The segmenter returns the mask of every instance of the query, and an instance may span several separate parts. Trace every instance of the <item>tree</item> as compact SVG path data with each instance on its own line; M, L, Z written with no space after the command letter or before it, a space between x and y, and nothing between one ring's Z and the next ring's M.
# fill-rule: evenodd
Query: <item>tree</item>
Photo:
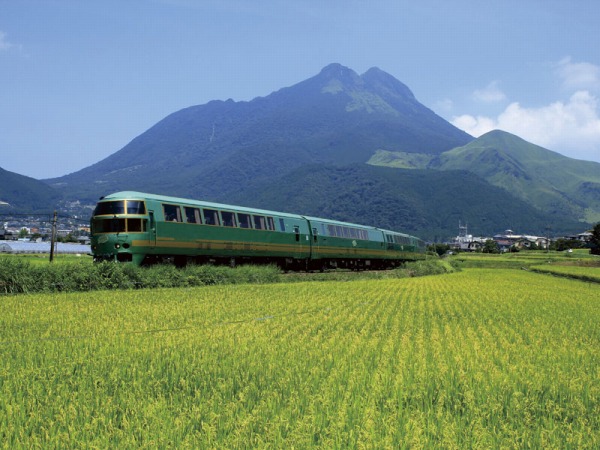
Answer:
M446 244L435 243L428 246L428 251L434 252L441 256L448 252L450 249L450 245Z
M600 255L600 222L593 227L592 234L590 241L592 245L592 247L590 251L591 254Z
M490 239L489 239L487 240L486 240L482 250L483 253L500 253L498 245L494 240Z
M574 239L568 239L560 238L552 243L551 249L558 251L564 251L575 248L582 248L582 242L578 240Z

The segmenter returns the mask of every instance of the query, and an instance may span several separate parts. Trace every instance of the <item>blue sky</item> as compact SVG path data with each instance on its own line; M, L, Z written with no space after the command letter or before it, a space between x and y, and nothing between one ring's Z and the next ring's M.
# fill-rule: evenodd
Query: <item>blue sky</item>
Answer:
M61 176L94 163L115 152L170 113L213 100L252 100L315 75L328 63L338 62L361 74L375 65L406 84L420 102L475 137L496 127L573 158L600 161L600 3L596 0L383 1L379 0L138 0L123 1L39 0L0 0L0 168L37 178Z

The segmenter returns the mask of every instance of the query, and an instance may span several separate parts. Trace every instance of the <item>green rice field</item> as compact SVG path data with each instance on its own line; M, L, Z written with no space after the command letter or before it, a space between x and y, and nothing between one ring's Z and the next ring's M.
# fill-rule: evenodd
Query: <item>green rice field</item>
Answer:
M583 266L561 265L546 265L542 266L532 266L532 269L542 273L546 273L555 275L564 276L581 279L582 280L596 282L600 283L600 266L592 267L594 266Z
M268 285L234 285L168 289L8 295L0 298L0 448L555 448L592 449L600 447L600 285L535 273L528 270L473 268L450 274L417 278L283 283Z

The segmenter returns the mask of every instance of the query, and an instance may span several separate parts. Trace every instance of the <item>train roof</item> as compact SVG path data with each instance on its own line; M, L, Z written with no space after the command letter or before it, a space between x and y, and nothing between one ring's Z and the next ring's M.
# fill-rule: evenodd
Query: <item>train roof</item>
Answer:
M339 221L309 216L301 216L312 222L316 222L334 225L344 226L348 226L358 228L370 230L378 230L378 228L373 226L369 226L353 223Z
M298 219L302 219L303 215L293 214L247 207L191 199L167 196L131 191L121 191L102 197L99 201L123 199L142 200L151 200L163 202L179 203L188 205L229 210L233 210L239 212L244 212L254 214L268 215Z

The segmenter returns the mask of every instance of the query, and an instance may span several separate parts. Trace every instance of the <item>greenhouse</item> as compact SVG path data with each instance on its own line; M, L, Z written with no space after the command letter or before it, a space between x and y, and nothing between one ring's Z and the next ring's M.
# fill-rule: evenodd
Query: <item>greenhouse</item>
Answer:
M51 247L50 242L34 242L12 241L6 241L4 242L0 242L0 253L50 253L50 249ZM60 254L86 254L90 253L90 246L86 245L67 243L55 243L55 253Z

